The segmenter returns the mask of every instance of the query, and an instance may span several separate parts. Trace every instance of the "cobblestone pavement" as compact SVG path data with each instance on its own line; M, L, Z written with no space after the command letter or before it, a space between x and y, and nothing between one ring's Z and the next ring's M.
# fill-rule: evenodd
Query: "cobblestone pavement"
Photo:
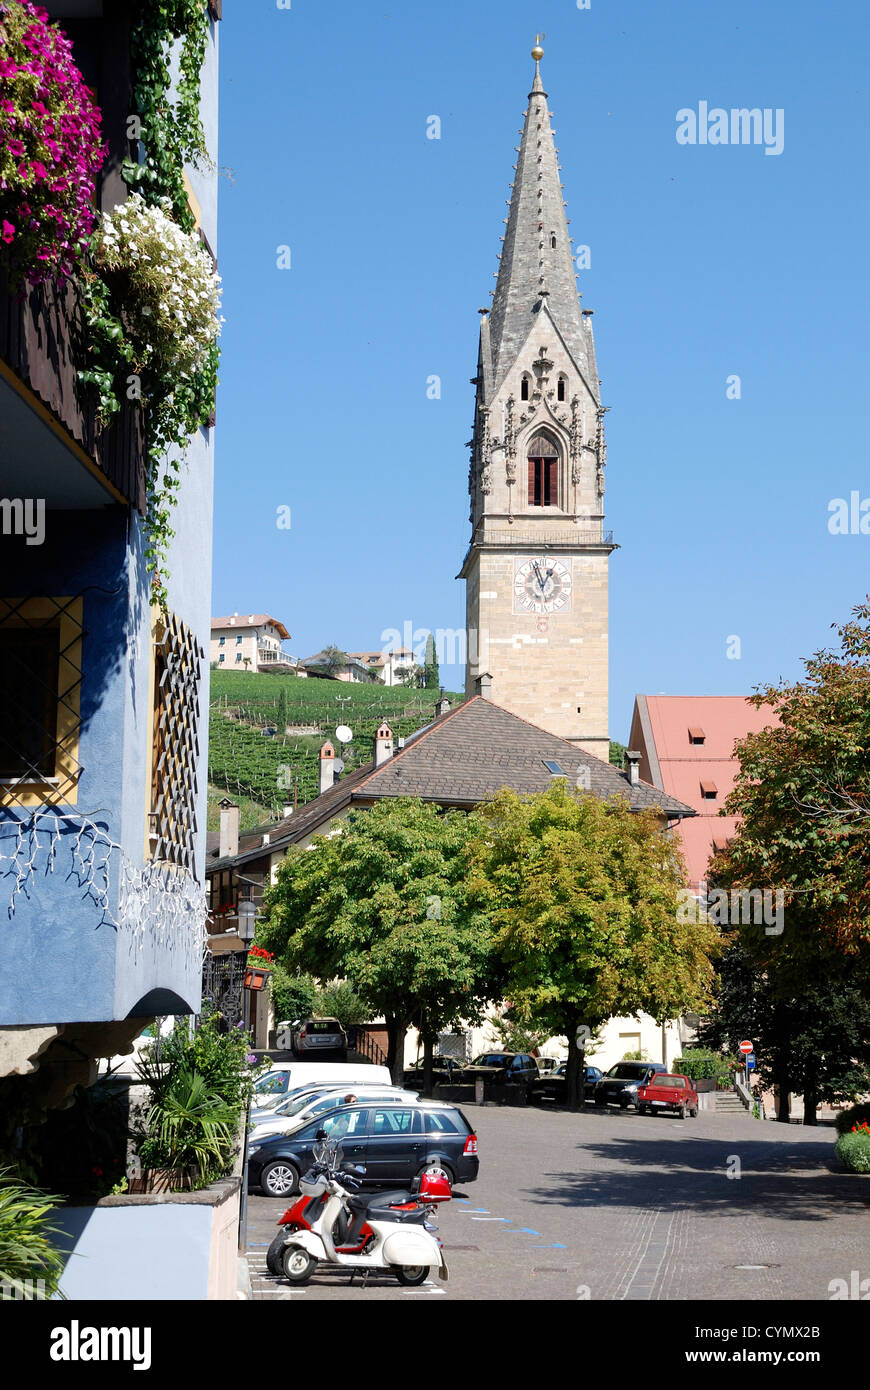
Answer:
M320 1268L307 1288L297 1291L266 1273L265 1254L287 1202L252 1195L249 1202L248 1253L255 1299L501 1299L681 1300L685 1299L828 1300L830 1280L870 1277L870 1179L840 1173L833 1154L834 1130L757 1121L746 1115L702 1113L695 1119L641 1116L612 1109L575 1115L545 1109L468 1108L466 1113L478 1130L481 1176L441 1212L439 1224L450 1274L447 1284L435 1277L417 1290L402 1289L391 1275L373 1275L365 1285L329 1267Z

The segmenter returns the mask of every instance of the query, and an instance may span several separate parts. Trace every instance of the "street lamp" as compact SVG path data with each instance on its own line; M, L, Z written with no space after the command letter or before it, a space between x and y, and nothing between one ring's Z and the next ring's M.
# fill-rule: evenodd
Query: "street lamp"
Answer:
M247 962L247 953L255 934L256 914L256 907L252 900L244 899L239 902L238 909L239 926L238 933L245 949L245 959ZM243 988L243 1021L246 1031L250 1025L250 993L247 988Z
M253 901L249 899L243 899L238 906L239 930L238 934L247 948L254 939L256 918L256 907Z

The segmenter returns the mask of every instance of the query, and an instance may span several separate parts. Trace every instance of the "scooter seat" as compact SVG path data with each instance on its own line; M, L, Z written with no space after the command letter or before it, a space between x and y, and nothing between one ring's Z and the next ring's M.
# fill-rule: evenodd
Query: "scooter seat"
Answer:
M392 1223L411 1224L424 1224L427 1218L425 1211L419 1208L407 1211L400 1210L395 1207L378 1205L369 1206L366 1217L370 1220L376 1220L388 1221Z
M360 1212L368 1211L374 1204L381 1208L386 1208L414 1201L414 1197L407 1190L394 1190L396 1191L379 1192L368 1194L355 1194L347 1197L347 1205L351 1211Z

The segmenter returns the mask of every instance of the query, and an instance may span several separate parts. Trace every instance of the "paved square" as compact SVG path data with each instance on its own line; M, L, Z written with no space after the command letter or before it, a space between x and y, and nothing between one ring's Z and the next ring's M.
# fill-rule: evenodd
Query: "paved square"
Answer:
M835 1131L757 1121L746 1115L704 1113L686 1120L588 1108L580 1115L537 1109L467 1108L480 1140L481 1176L464 1190L468 1199L451 1202L438 1219L451 1278L446 1284L434 1278L418 1290L403 1290L391 1275L372 1276L365 1288L334 1268L319 1270L305 1290L295 1290L266 1274L264 1257L286 1203L252 1194L249 1206L249 1257L256 1297L486 1300L504 1298L620 1300L828 1300L831 1279L849 1279L853 1269L870 1278L870 1179L840 1173L833 1151Z

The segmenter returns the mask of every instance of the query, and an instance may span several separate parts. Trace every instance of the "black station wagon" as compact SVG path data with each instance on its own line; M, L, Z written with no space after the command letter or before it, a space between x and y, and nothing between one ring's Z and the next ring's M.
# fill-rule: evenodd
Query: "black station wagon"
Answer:
M305 1125L297 1132L252 1143L249 1148L248 1178L250 1187L260 1187L267 1196L286 1197L297 1191L300 1175L311 1166L318 1133L325 1129L328 1140L339 1144L339 1161L365 1166L364 1186L406 1187L419 1173L434 1172L443 1174L452 1183L469 1183L477 1178L479 1165L476 1134L463 1113L455 1106L426 1102L413 1105L366 1103L340 1108Z

